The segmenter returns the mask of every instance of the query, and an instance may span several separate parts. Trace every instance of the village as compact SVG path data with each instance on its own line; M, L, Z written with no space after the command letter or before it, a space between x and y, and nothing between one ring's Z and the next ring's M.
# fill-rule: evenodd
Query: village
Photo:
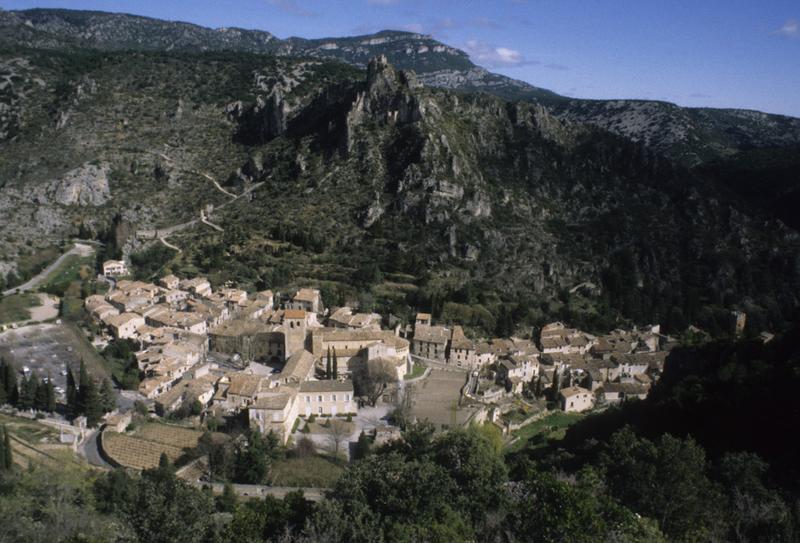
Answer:
M301 288L282 297L269 290L251 293L228 287L213 289L206 278L162 276L156 284L125 279L129 270L123 261L107 261L102 272L114 285L106 294L89 295L84 308L107 332L94 342L99 346L115 340L132 340L138 348L134 355L142 378L137 389L154 416L167 416L183 408L205 417L245 417L251 427L276 436L283 445L317 417L358 420L362 423L344 440L354 442L363 430L382 440L400 436L392 411L406 407L405 420L433 422L438 428L487 422L497 425L505 435L547 413L543 406L569 413L587 412L634 398L645 398L663 369L666 356L676 341L660 333L659 325L614 331L599 337L556 322L543 326L537 338L495 338L479 341L468 338L461 326L435 324L430 314L418 313L413 323L384 330L381 316L347 307L326 307L318 288ZM116 412L107 426L123 433L131 413ZM357 415L371 409L372 419Z

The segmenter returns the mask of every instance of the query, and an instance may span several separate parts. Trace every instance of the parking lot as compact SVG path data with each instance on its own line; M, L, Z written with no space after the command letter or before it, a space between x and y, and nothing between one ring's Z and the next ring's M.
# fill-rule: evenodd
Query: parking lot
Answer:
M82 358L86 361L90 372L97 373L97 362L91 358L97 354L86 352L92 347L83 343L67 325L42 324L28 326L17 329L8 330L0 334L0 356L12 363L19 372L28 367L30 373L40 378L49 376L56 387L66 391L66 365L77 369Z

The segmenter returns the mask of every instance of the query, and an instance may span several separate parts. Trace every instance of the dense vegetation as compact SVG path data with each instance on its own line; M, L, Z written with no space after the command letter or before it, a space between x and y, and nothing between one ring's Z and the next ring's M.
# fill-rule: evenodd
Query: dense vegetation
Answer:
M622 504L655 519L672 540L792 541L798 538L800 494L797 460L800 448L794 437L800 430L800 399L795 392L800 384L800 331L796 330L766 345L757 341L718 341L703 346L676 350L669 356L663 376L646 401L631 402L578 422L569 429L564 440L547 448L533 447L516 455L511 463L520 466L536 465L555 472L578 473L591 470L601 475L607 494Z

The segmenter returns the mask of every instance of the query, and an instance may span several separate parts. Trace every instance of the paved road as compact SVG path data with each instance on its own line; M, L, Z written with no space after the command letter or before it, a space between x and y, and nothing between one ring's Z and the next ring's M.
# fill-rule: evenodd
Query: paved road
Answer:
M103 459L99 452L98 444L97 440L100 430L96 429L90 432L78 447L78 452L87 459L88 463L94 466L110 469L114 468Z
M9 289L3 292L4 297L10 295L16 292L24 292L38 287L47 277L51 273L70 255L89 256L94 250L91 246L79 243L76 243L73 248L60 256L40 273L22 285Z

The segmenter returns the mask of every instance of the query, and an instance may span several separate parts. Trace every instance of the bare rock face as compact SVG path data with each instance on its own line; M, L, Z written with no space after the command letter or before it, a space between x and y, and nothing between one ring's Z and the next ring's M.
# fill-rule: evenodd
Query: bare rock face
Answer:
M52 181L48 188L49 196L56 202L63 205L94 206L100 206L106 203L111 196L108 178L110 167L107 163L95 164L87 163L68 172L60 179Z

